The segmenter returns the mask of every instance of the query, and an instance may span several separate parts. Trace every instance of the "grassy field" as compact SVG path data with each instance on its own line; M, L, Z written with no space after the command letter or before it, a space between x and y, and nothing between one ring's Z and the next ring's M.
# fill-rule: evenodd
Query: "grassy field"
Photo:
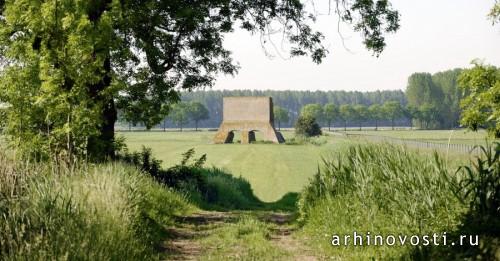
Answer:
M327 142L320 146L310 144L300 145L254 144L249 145L241 144L211 144L215 132L202 132L143 132L121 133L126 139L126 143L130 150L139 150L143 145L151 148L155 157L163 161L163 166L168 167L179 163L182 158L181 154L191 148L195 148L197 155L207 154L207 161L206 166L215 166L226 170L236 176L241 176L245 178L251 183L256 195L262 200L267 202L279 200L284 195L289 192L299 192L316 171L322 156L326 156L346 144L350 141L334 136L323 137ZM285 139L293 137L293 132L284 132ZM235 140L240 139L236 135Z
M347 138L342 135L330 134L304 142L298 139L292 144L212 144L213 132L135 132L119 133L126 141L130 150L140 150L143 145L152 148L154 157L162 160L165 168L181 162L181 154L192 148L197 149L197 156L208 154L207 169L194 168L180 172L184 177L202 173L204 178L202 182L175 183L168 189L146 175L123 163L93 164L73 170L62 165L60 170L49 164L40 164L24 169L21 161L17 166L0 149L0 187L0 212L6 219L0 219L0 240L9 239L8 244L0 244L0 252L11 253L10 259L56 259L62 255L84 260L128 258L140 260L161 258L185 260L323 260L329 257L336 260L403 259L441 259L448 254L446 249L431 248L422 249L409 246L344 247L331 246L331 233L346 235L354 231L384 234L415 234L447 231L451 233L474 234L459 226L464 213L472 213L466 198L458 199L455 189L460 177L455 172L458 164L464 164L466 159L442 153L440 159L433 158L427 151L376 142L367 144L365 139ZM408 132L410 137L433 138L438 136L439 132ZM477 251L466 249L456 256L475 256ZM263 201L281 201L269 204L256 203L252 190ZM283 133L289 142L295 138L292 131ZM494 250L496 246L481 238L484 245ZM495 227L488 221L485 232ZM4 202L1 195L16 195L7 198ZM227 173L209 166L227 169ZM241 176L248 180L236 179L232 176ZM477 228L475 223L465 228ZM289 193L302 190L301 194Z
M118 135L123 135L130 150L140 150L143 145L152 148L154 156L163 161L163 167L169 167L179 163L182 158L181 154L191 148L195 148L197 155L207 154L207 166L215 166L224 169L235 176L242 176L251 183L256 195L262 200L268 202L279 200L282 196L289 192L299 192L317 170L322 158L336 152L340 149L353 141L337 135L330 135L321 138L325 144L319 146L310 144L298 145L254 144L248 145L235 143L231 144L211 144L215 132L203 131L196 132L190 131L184 132L168 131L166 132L122 132ZM470 132L463 130L456 130L452 131L444 130L425 131L421 130L384 130L382 131L348 131L348 133L355 134L378 135L399 138L434 142L439 143L447 143L451 134L451 143L462 144L485 144L486 132ZM289 139L294 137L294 133L290 131L283 131L285 138ZM236 133L235 141L240 139ZM466 160L466 155L461 155ZM259 137L257 132L257 141Z
M449 142L453 144L481 145L485 143L487 136L486 131L474 132L462 129L457 130L379 130L381 131L367 130L360 131L348 130L347 133L350 134L355 134L370 135L385 136L394 138L405 139L447 144Z

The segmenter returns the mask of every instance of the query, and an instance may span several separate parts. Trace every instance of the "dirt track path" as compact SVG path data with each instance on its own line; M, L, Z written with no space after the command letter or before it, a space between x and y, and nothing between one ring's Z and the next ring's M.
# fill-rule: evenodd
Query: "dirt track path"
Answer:
M226 238L224 242L228 241L228 244L219 244L215 246L205 242L211 237L217 238L227 236L228 233L224 234L220 232L226 228L238 223L242 218L250 213L257 220L266 225L267 235L265 241L260 243L264 248L284 253L282 260L323 260L314 255L313 251L307 248L306 244L294 236L295 227L290 224L293 218L292 214L286 213L262 212L257 213L251 212L222 212L209 211L192 214L190 216L178 217L176 226L167 230L169 236L163 246L166 256L166 260L215 260L208 254L216 251L232 253L221 257L226 260L243 259L262 259L253 257L249 258L241 255L246 251L247 245L243 243L234 244L234 242L240 242L237 235L232 238ZM262 260L270 260L275 258L263 256Z

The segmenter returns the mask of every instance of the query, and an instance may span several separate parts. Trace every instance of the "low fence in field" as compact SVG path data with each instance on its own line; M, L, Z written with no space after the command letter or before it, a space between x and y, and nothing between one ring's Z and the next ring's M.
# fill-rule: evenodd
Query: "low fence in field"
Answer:
M411 147L426 149L432 149L447 150L462 153L476 154L480 153L480 148L476 147L475 145L439 143L407 139L403 139L391 137L374 135L362 134L352 134L344 133L344 136L351 138L363 138L371 141L380 142L388 142L405 145Z

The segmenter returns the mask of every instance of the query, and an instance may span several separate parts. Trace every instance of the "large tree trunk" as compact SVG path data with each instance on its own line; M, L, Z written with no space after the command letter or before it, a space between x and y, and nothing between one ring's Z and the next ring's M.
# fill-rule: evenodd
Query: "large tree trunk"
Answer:
M117 111L113 97L103 95L103 91L111 85L111 67L110 50L105 47L99 50L101 51L95 51L94 56L105 54L106 57L103 63L103 72L97 70L96 74L101 74L102 78L101 81L88 87L88 92L90 96L96 104L101 104L102 108L100 117L99 134L94 136L89 137L87 147L88 156L93 160L101 161L115 158L115 148L114 137L115 131L114 126L117 119ZM103 13L110 8L111 0L93 0L88 11L89 20L94 26L96 28Z
M102 103L101 120L99 128L99 135L89 137L87 148L88 154L91 159L99 161L115 158L115 149L114 138L115 130L114 126L117 119L117 110L114 101L112 97L106 97L101 94L101 92L110 86L111 80L110 74L111 72L111 64L109 56L104 62L104 69L106 73L103 77L102 81L95 85L89 86L89 93L95 103Z

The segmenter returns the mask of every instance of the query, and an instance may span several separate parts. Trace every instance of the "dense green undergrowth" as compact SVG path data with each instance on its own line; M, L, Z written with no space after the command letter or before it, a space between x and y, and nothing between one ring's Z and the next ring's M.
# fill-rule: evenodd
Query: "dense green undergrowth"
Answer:
M304 232L321 251L329 255L347 259L415 259L442 258L451 259L468 257L477 258L476 254L485 247L464 247L450 251L450 247L433 247L404 245L388 246L389 245L367 246L366 238L363 246L354 246L352 241L345 246L343 240L340 247L332 244L333 234L342 238L346 235L352 236L354 231L359 235L409 235L430 235L448 232L450 241L455 240L454 235L462 234L466 232L470 235L484 235L477 227L464 221L474 211L475 199L471 204L471 208L467 203L471 193L466 193L463 184L467 178L462 171L452 170L436 153L432 156L420 154L399 146L384 144L353 145L346 151L324 161L324 165L315 176L310 185L305 188L299 201L300 220L304 225ZM497 171L496 175L484 182L486 176L473 179L476 184L469 183L470 189L482 191L478 198L494 195L493 191L498 188L498 156L495 163L490 159L490 172ZM498 209L491 205L489 214L494 219L498 214ZM494 232L499 227L490 221L486 226ZM495 251L490 249L488 253L484 253L487 259L493 257ZM491 245L492 240L485 242L485 237L481 237L481 245ZM472 177L479 173L471 173ZM489 165L483 162L483 167ZM495 234L488 237L495 238ZM493 199L488 204L492 205Z
M222 169L214 167L209 168L203 167L206 159L206 155L195 158L195 150L191 149L184 153L180 163L167 169L161 169L161 162L153 157L151 149L143 147L141 151L130 153L126 151L121 154L120 159L125 162L136 166L162 184L175 189L185 195L194 204L200 208L208 210L278 210L293 211L296 209L297 193L287 193L278 201L271 203L267 203L263 202L255 196L250 183L245 179L241 177L235 177L226 171Z
M184 213L192 208L182 195L159 184L133 167L116 163L67 167L46 163L12 162L0 151L0 256L6 260L145 260L158 258L157 245L164 237L163 226L172 224L174 216Z
M294 210L298 195L294 193L286 194L280 201L273 203L264 203L254 195L250 183L242 178L237 178L218 168L202 168L206 156L193 160L194 150L188 150L179 164L169 169L162 169L159 162L151 154L150 150L145 148L140 152L122 154L117 161L104 164L78 164L69 166L46 162L35 163L10 160L4 152L0 152L0 257L7 260L40 260L53 259L104 260L133 260L156 259L160 257L159 244L167 236L164 227L175 225L175 217L199 208L210 210Z
M87 260L140 260L161 258L157 245L166 238L164 227L175 223L174 217L198 208L209 210L249 210L296 211L298 207L301 234L321 255L344 259L420 259L493 258L498 249L499 230L500 146L486 150L484 155L468 166L456 171L455 164L449 165L438 155L421 154L396 145L382 144L353 145L334 157L324 159L324 164L300 196L291 192L275 203L264 203L254 195L250 183L242 178L234 177L222 169L202 167L207 157L194 158L194 150L187 151L179 164L162 170L160 161L156 160L148 149L133 153L122 152L117 162L104 164L78 164L71 167L50 163L15 162L0 151L0 258L10 260L70 259ZM261 257L283 257L286 253L270 247L267 242L269 229L258 218L250 217L220 228L201 242L205 245L217 248L205 258L222 258L242 244L246 244L244 256L254 259ZM457 234L480 235L482 246L458 248L401 246L332 246L332 235L352 235L354 231L362 235L430 235L447 231L451 241Z

